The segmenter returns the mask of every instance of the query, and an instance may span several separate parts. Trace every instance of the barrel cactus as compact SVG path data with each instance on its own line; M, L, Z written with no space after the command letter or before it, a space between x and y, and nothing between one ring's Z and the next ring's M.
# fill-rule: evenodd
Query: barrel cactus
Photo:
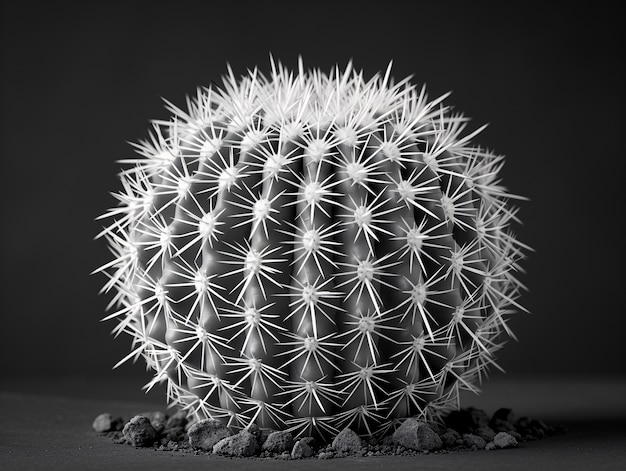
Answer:
M166 101L172 119L154 122L148 138L134 145L139 157L122 161L121 190L113 195L119 203L100 217L107 222L99 236L106 239L114 258L97 270L108 276L103 291L114 293L106 320L117 320L114 333L132 336L132 351L119 363L143 357L155 375L146 388L165 382L169 402L185 409L192 418L219 418L235 431L255 423L261 427L290 430L295 434L328 437L347 426L367 436L388 431L408 417L436 420L458 407L460 389L476 391L505 341L513 335L506 321L522 308L517 301L524 288L517 278L526 246L517 241L509 226L518 219L509 194L498 178L504 158L471 143L482 128L466 133L468 120L444 104L447 95L432 100L408 79L395 83L388 69L368 80L350 65L327 74L300 66L294 73L273 60L270 75L254 69L238 79L230 68L220 87L200 88L183 110Z

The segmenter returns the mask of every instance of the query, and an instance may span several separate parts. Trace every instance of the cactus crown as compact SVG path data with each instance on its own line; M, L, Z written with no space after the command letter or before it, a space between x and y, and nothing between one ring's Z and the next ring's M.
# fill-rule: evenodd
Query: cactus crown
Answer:
M467 119L444 105L446 95L431 101L407 79L395 84L389 70L368 80L350 66L327 75L318 70L291 72L273 60L269 78L255 69L238 80L230 69L221 87L200 88L184 110L167 103L172 119L154 122L149 138L134 145L140 158L123 161L122 190L114 195L119 204L100 217L110 221L99 235L107 240L114 259L97 270L108 276L103 291L114 293L106 319L117 319L114 334L130 334L133 349L121 362L143 357L156 374L147 388L166 381L169 399L196 417L220 418L236 429L251 424L325 436L349 425L365 434L384 433L404 418L418 415L430 421L457 407L460 389L474 390L495 361L494 355L512 334L506 320L521 307L517 301L523 287L516 277L525 248L509 229L517 214L498 176L504 158L470 143L481 129L466 134Z

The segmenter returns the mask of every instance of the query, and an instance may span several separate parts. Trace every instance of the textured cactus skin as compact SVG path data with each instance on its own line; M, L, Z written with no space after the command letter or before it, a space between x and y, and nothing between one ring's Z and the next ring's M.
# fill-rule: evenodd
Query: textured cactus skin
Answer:
M479 130L465 134L467 119L450 111L441 97L432 101L407 80L394 84L389 70L368 80L349 66L326 75L318 70L292 72L273 62L271 75L266 77L256 70L237 80L231 70L220 88L199 89L183 111L168 103L172 119L154 123L150 138L135 145L140 158L129 160L120 175L123 189L115 195L119 204L100 217L109 222L99 236L107 239L114 259L97 270L109 277L102 291L114 293L107 319L118 320L114 332L132 336L133 349L121 362L143 357L156 376L147 387L166 381L169 399L197 418L217 417L236 430L254 422L265 427L327 437L348 425L364 434L383 433L410 415L434 421L457 406L460 389L476 390L506 339L512 336L506 320L522 307L516 302L523 287L516 277L526 248L509 229L517 214L498 176L504 158L471 144Z

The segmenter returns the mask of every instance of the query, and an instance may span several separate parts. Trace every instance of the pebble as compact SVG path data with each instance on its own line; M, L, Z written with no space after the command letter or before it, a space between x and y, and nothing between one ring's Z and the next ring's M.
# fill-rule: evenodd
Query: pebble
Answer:
M301 459L308 458L313 456L314 452L312 448L306 440L300 440L296 441L291 452L291 459Z
M152 425L148 417L137 415L132 418L124 427L122 431L125 439L128 443L136 447L145 447L152 446L158 437L158 433Z
M394 444L406 448L417 451L429 451L441 448L443 443L441 439L428 424L415 418L409 418L404 421L400 427L396 430L392 436Z
M494 430L487 426L483 426L474 430L474 434L479 436L483 438L486 442L490 442L494 440L495 434Z
M335 437L332 443L332 447L336 452L340 452L346 454L355 454L360 453L362 446L362 442L360 437L351 429L346 427Z
M215 444L231 434L223 423L215 419L205 419L194 423L188 430L189 445L194 449L205 451L212 451Z
M474 449L484 449L487 443L484 438L477 435L468 433L463 435L463 443L466 447Z
M510 448L518 446L518 442L515 437L506 432L500 432L494 437L493 444L498 448Z
M214 445L212 449L213 453L227 456L240 457L250 457L256 455L258 448L257 438L251 433L245 430L243 430L236 434L223 438Z
M267 452L275 454L280 454L284 452L291 452L294 445L294 441L293 437L291 433L287 431L274 431L268 435L262 446L262 449Z
M118 417L114 418L110 413L104 413L97 416L94 420L92 426L94 430L99 433L109 432L114 431L119 431L123 429L124 421L122 417Z
M442 442L442 446L446 448L452 448L457 445L458 440L462 438L460 434L455 430L451 428L449 428L440 435Z

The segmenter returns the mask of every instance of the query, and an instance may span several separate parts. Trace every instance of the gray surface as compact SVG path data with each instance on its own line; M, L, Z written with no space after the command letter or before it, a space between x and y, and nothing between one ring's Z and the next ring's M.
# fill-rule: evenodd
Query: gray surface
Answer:
M546 469L599 470L626 469L626 409L622 398L626 396L626 381L503 381L490 383L481 397L466 397L466 403L490 410L505 405L511 405L519 414L548 420L551 425L563 424L569 426L570 432L539 441L525 442L517 449L424 455L413 457L381 457L291 461L251 459L230 459L213 456L161 452L116 444L92 432L91 423L99 413L108 412L128 418L142 411L163 409L158 392L139 399L124 381L105 383L97 381L82 381L80 386L70 380L59 380L56 388L49 382L36 393L35 382L14 382L0 393L2 425L0 429L0 470L111 469L188 470L203 469L220 470L236 466L238 470L291 469L355 469L364 470L389 468L396 470L412 469L427 470L449 469L478 470L539 470ZM126 390L130 400L123 399Z

